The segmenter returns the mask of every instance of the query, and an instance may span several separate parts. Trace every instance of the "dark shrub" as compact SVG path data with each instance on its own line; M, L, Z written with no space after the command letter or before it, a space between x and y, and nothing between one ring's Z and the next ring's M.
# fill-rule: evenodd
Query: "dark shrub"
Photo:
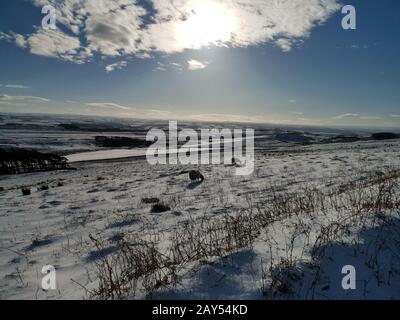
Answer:
M147 204L156 204L160 202L161 201L157 198L153 197L151 198L144 198L142 199L142 203Z
M32 189L28 188L25 187L21 189L23 196L26 196L31 195L31 190Z
M49 186L47 185L41 185L38 190L40 191L44 191L49 190Z
M170 207L161 203L157 203L152 206L152 208L151 212L154 213L160 213L170 211L171 209Z

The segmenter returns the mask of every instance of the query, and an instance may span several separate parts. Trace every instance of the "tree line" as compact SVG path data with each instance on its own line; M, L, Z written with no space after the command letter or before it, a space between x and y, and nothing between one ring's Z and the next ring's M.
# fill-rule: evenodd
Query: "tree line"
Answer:
M70 169L67 159L56 154L42 153L34 150L20 149L4 149L0 148L0 175L13 174L17 174L41 171L61 170Z

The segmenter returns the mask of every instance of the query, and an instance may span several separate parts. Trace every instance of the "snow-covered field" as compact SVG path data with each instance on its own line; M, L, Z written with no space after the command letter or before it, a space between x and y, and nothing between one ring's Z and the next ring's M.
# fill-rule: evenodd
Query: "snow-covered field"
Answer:
M58 171L6 176L0 178L0 282L0 299L79 299L83 298L182 299L330 299L334 298L355 299L399 299L400 267L400 140L330 144L300 145L274 142L274 148L257 148L254 174L250 176L235 176L233 166L215 165L197 167L205 177L204 183L191 183L187 173L193 167L175 166L151 166L143 158L75 163L76 171ZM57 290L44 291L41 287L43 265L52 265L56 267ZM352 264L357 270L357 289L345 291L342 287L342 268ZM157 201L168 207L164 213L151 208ZM31 188L32 194L24 197L20 191L23 186ZM43 185L49 186L49 190L40 190Z

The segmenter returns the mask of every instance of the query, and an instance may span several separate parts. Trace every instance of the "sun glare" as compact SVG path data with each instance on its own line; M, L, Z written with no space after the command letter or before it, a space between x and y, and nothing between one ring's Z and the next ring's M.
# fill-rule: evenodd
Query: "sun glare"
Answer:
M237 23L235 15L221 4L213 0L204 0L200 1L196 1L194 6L193 13L182 25L182 29L180 30L181 40L184 44L190 47L196 48L207 45L227 42L231 41L231 37L237 27Z

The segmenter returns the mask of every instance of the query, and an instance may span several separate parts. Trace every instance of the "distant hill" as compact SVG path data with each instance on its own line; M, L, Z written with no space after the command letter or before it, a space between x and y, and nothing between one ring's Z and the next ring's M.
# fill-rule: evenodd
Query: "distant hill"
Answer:
M125 137L117 137L97 136L96 135L95 140L96 145L103 147L110 148L121 148L126 147L139 148L143 148L148 147L153 144L152 143L142 139Z
M382 132L380 133L376 133L372 134L371 138L375 140L386 140L400 138L400 135L390 132Z
M321 140L321 143L349 143L356 142L361 140L361 138L354 136L353 136L338 135L333 137Z
M304 133L294 132L287 132L283 133L279 133L275 135L275 138L279 141L289 143L289 142L300 143L308 143L314 141L314 139L303 134Z

